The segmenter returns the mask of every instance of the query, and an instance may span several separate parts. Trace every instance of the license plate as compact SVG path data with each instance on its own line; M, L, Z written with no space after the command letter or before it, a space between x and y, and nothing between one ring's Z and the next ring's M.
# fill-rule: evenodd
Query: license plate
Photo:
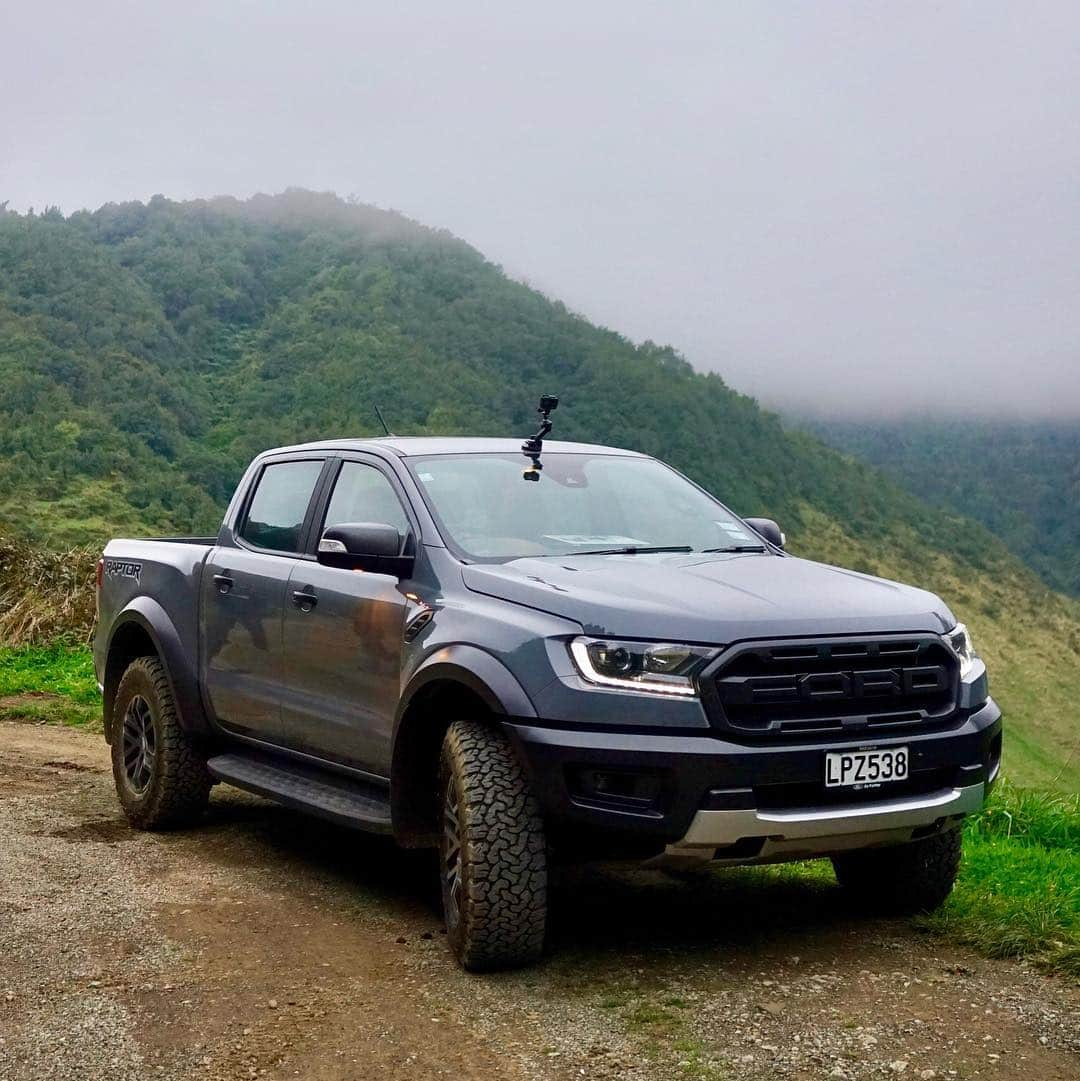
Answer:
M825 759L825 782L827 787L851 787L874 786L887 782L905 780L908 775L909 754L906 746L885 749L826 753Z

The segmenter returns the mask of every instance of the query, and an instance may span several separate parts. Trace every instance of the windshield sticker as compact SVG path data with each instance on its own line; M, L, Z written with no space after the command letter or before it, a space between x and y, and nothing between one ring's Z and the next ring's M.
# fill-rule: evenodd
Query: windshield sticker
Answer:
M715 524L727 533L731 538L739 540L748 541L752 540L751 536L742 527L737 524L717 521Z

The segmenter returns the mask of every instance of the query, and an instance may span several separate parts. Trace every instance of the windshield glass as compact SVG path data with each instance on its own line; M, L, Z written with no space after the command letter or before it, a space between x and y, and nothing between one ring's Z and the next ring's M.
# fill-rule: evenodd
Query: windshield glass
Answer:
M647 458L581 453L544 453L539 481L524 481L522 472L529 463L523 456L508 452L414 457L407 460L448 542L472 559L501 559L660 547L691 551L763 546L759 537L720 504L662 463Z

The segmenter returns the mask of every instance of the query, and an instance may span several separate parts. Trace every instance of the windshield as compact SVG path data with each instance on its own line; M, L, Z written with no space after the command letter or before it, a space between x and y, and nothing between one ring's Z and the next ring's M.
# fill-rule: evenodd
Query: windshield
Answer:
M723 550L742 547L765 551L760 538L720 504L662 463L648 458L582 453L545 453L542 458L543 470L537 483L522 479L527 460L514 452L415 457L407 460L448 542L471 559L498 559L659 548L686 551Z

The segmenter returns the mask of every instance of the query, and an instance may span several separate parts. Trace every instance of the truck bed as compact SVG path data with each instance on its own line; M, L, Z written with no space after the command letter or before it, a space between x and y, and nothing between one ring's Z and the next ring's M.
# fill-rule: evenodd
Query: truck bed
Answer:
M218 538L184 538L116 539L109 542L104 551L98 605L99 626L110 627L116 614L134 600L164 609L187 656L193 659L198 657L199 598L204 565ZM106 643L100 635L95 638L95 660L99 681L103 679Z

